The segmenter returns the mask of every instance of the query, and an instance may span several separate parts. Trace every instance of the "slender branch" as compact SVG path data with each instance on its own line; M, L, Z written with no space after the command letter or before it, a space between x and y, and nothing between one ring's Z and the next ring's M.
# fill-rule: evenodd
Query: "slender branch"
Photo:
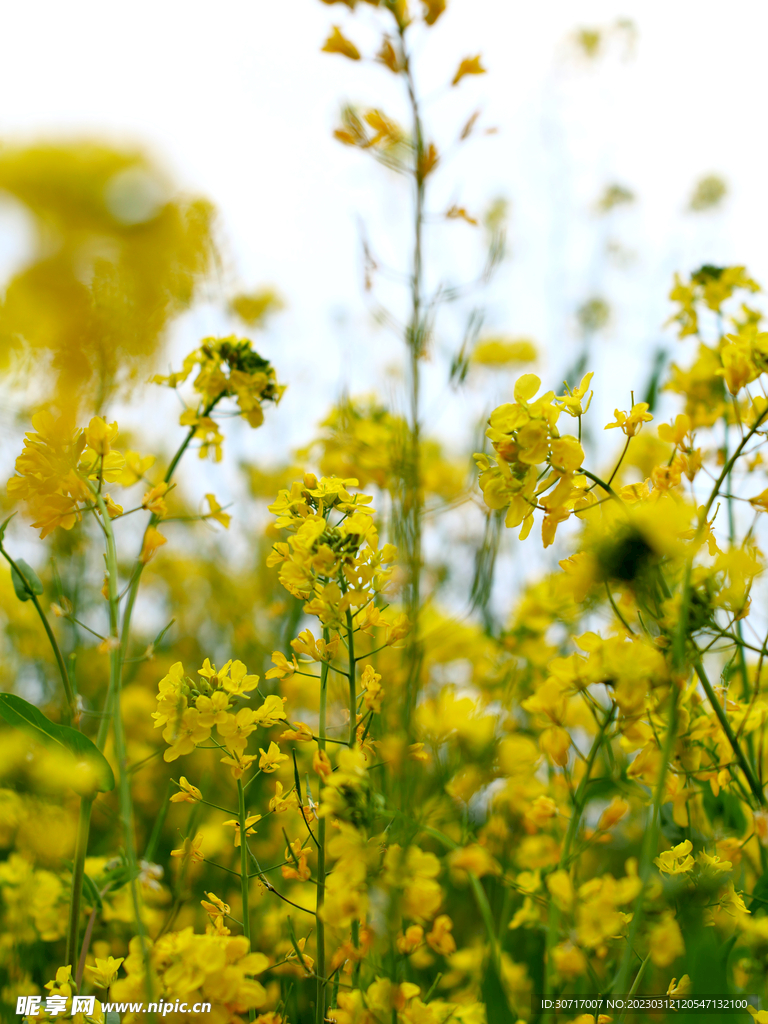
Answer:
M326 862L326 818L321 816L318 825L318 848L316 909L317 931L316 943L317 947L317 978L315 1016L315 1024L324 1024L326 1013L325 957L325 934L323 916L325 896ZM318 728L318 749L324 751L326 745L325 736L326 730L328 662L323 662L321 667L319 721ZM328 628L323 628L323 640L328 643Z
M80 717L76 697L62 653L46 615L41 606L37 595L26 578L23 571L9 554L5 550L0 540L0 553L22 581L29 597L32 601L47 635L55 657L64 689L71 723L77 725Z
M661 809L665 791L667 771L672 755L677 729L678 707L680 692L674 681L671 685L670 709L667 732L664 744L658 778L651 813L651 820L646 828L639 872L641 887L634 904L633 914L628 933L624 953L614 988L617 993L623 993L626 986L632 961L634 942L642 919L644 901L653 866L653 857L658 845L661 821Z
M107 699L109 706L99 729L99 745L103 748L109 724L111 710L116 759L118 764L119 806L129 873L129 883L136 928L145 969L145 984L148 1001L153 999L152 973L150 969L148 937L141 910L130 776L127 766L126 741L120 706L123 646L118 640L119 628L118 567L117 553L112 525L101 493L92 488L93 493L101 512L107 545L106 557L107 561L110 626L110 636L115 641L110 652L110 679Z
M80 804L70 901L70 909L65 959L65 963L76 970L79 942L80 908L84 876L84 867L88 844L91 812L93 800L85 797L81 797Z
M354 644L354 628L351 613L347 608L346 616L348 645L349 712L350 717L349 726L349 739L348 744L350 748L354 747L356 738L357 710L356 681L356 664Z
M729 742L740 767L753 794L761 806L765 806L766 802L762 787L749 764L727 716L714 691L701 662L700 658L694 662L694 668L718 720Z

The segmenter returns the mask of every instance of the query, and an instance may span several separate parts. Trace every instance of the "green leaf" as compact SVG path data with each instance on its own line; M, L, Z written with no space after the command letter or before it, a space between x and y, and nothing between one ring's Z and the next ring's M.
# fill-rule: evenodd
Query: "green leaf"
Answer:
M488 1024L514 1024L518 1016L512 1013L497 970L491 957L488 964L482 986L482 996L486 1009L486 1017Z
M13 512L10 516L6 518L2 524L0 524L0 547L2 547L2 543L7 526L17 513Z
M764 908L768 905L768 872L762 875L757 881L750 895L752 900L748 908L750 912L754 913L757 910Z
M15 566L11 566L11 575L14 589L17 597L22 601L26 601L30 599L32 592L36 595L42 595L43 591L43 585L36 573L28 563L22 559L15 559Z
M0 715L10 726L34 732L40 740L50 746L57 746L72 755L77 762L87 762L93 770L95 792L105 792L114 789L115 782L113 773L108 761L92 741L74 728L53 723L35 706L15 695L7 693L0 693Z
M101 911L103 904L101 895L94 881L85 873L83 876L83 887L91 902Z

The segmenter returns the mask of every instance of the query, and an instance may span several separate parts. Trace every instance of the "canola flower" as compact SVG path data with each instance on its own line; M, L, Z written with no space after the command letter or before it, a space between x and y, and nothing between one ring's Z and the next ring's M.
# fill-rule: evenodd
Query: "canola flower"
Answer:
M760 290L743 267L704 267L672 287L676 322L694 361L671 368L666 386L681 404L669 423L631 395L603 426L621 449L607 469L589 456L582 422L594 424L593 373L551 390L532 372L519 377L487 423L489 450L476 455L478 491L468 489L468 470L422 430L418 375L432 339L422 272L415 259L407 344L410 410L398 416L373 396L337 404L295 467L251 471L254 498L269 496L267 527L245 523L248 558L179 545L176 532L204 521L227 529L233 516L209 493L204 510L190 515L174 475L188 447L219 462L229 416L256 428L283 393L272 367L238 336L205 339L176 372L154 378L185 396L180 445L163 473L160 458L121 446L117 424L97 415L85 426L51 410L35 413L8 490L55 556L56 571L37 573L0 543L13 573L0 601L13 633L0 758L0 915L0 1001L12 1012L17 999L40 996L42 1019L102 1020L106 1002L211 1003L200 1022L434 1024L532 1020L531 993L569 996L589 989L695 995L716 971L733 993L764 989L768 938L765 890L768 867L766 641L758 630L763 554L766 336L760 311L747 305ZM416 196L415 252L420 251L424 195L442 160L424 125L414 90L410 26L434 26L447 10L445 0L366 2L383 25L377 51L333 25L323 49L335 58L374 62L412 92L414 124L403 128L382 110L345 110L337 140L411 176ZM515 551L555 550L558 566L515 594L502 625L454 618L441 603L430 547L421 543L426 519L472 501L510 530ZM58 672L57 695L41 710L13 691L35 663ZM144 580L154 606L178 616L178 635L132 622ZM528 345L485 341L472 350L479 366L532 360ZM458 88L485 71L480 56L467 55L445 86ZM478 220L458 205L445 218L471 230ZM144 525L140 543L121 531L138 516ZM74 1008L74 997L94 1000L88 1015ZM128 1010L126 1024L152 1015ZM41 655L41 628L52 648Z

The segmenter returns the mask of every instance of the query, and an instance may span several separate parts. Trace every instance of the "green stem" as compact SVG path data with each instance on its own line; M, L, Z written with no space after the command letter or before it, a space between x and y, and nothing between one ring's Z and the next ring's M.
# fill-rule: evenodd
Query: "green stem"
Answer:
M245 792L240 778L237 782L238 798L238 811L240 838L240 871L243 933L248 943L248 951L251 951L251 939L249 897L248 854L248 849L246 833L246 819ZM251 1009L248 1016L252 1022L255 1018L255 1011Z
M123 652L127 652L128 643L130 636L132 616L144 568L144 564L138 557L129 585L123 616L121 635L121 643ZM193 438L195 433L195 427L191 427L172 459L163 479L164 483L169 484L181 459ZM105 704L105 712L99 732L99 744L102 748L109 725L111 704L113 695L110 685ZM149 529L156 526L160 519L156 514L152 513L145 529L140 550L143 550L144 540ZM207 405L202 414L208 416L222 396L219 396Z
M402 522L401 530L408 573L406 596L406 611L412 627L405 653L408 664L406 684L405 729L410 733L412 716L417 701L421 659L418 624L420 604L422 494L421 485L420 360L423 354L425 330L423 306L423 237L425 194L424 158L425 154L424 131L416 88L405 40L406 23L398 23L402 52L402 65L411 112L414 147L414 219L411 282L411 309L406 335L409 359L409 413L408 436L405 447Z
M694 663L695 670L723 731L728 739L734 754L754 796L760 805L765 805L765 798L762 787L755 775L734 733L724 709L718 700L701 662L697 659Z
M628 994L630 998L634 996L638 990L644 974L651 957L650 951L642 962L638 970L632 985ZM628 1007L625 1007L619 1018L619 1024L624 1020L628 1012ZM616 994L621 995L621 993Z
M65 965L70 965L74 973L77 967L77 957L79 942L79 934L80 912L84 875L84 866L88 844L91 810L93 799L81 796L73 870L69 920L65 959Z
M110 635L114 642L110 655L110 677L108 697L107 721L112 720L116 759L118 764L119 784L119 806L129 873L129 883L136 928L140 943L145 971L145 982L148 1002L153 1001L153 988L147 935L141 912L132 800L126 750L126 740L120 706L123 651L123 645L119 641L119 610L117 553L112 525L104 500L98 490L92 489L101 513L106 540L110 626ZM102 739L101 728L98 739Z
M588 755L583 775L573 799L573 809L564 840L558 867L563 868L568 862L572 845L578 829L586 803L586 794L595 760L604 740L605 734L616 713L616 706L612 705L599 728ZM552 988L551 953L557 937L560 918L560 912L554 900L550 898L549 912L545 952L545 978L544 995L550 995Z
M665 739L657 784L652 807L651 820L645 833L641 859L640 874L641 888L636 899L621 965L613 990L620 995L625 991L634 952L633 948L642 918L643 904L653 865L653 857L658 845L661 820L661 808L663 801L668 766L671 759L676 735L679 692L677 685L673 682L671 686L671 703L667 734Z
M561 867L566 863L570 855L570 850L581 820L586 801L586 791L590 781L591 773L597 755L601 747L607 730L614 718L616 710L616 705L612 705L599 729L588 755L584 772L574 797L574 811L570 820L564 841L560 862Z
M350 748L354 748L356 741L357 712L356 675L356 664L354 642L354 625L351 612L348 608L346 614L348 662L349 696L349 713L350 717L349 730L349 739L348 744ZM351 931L352 942L355 949L359 949L360 924L356 916L352 922ZM356 960L353 972L353 983L356 987L359 982L360 968L360 961Z
M143 859L149 863L153 863L157 847L166 818L171 796L174 789L173 781L169 779L166 787L166 791L163 802L155 820L154 826L145 850Z
M348 608L346 614L347 625L348 669L349 691L349 712L350 716L348 744L350 748L354 747L356 740L357 710L356 679L356 664L354 644L354 631L351 613Z
M623 507L625 507L625 503L610 485L591 472L583 468L578 471L589 479L590 479L604 490L616 501Z
M321 816L318 825L318 852L316 909L317 935L316 940L317 948L316 967L317 981L315 1015L315 1024L324 1024L326 1013L325 944L324 923L322 913L324 905L326 870L325 856L326 852L326 818ZM321 665L320 688L320 702L318 732L318 749L324 751L326 747L327 692L328 664L325 660ZM324 640L328 643L328 629L323 629Z
M46 615L41 606L37 596L28 582L23 572L0 543L0 553L22 580L39 616L53 650L63 685L69 711L70 721L74 724L78 724L79 714L75 693L60 648Z

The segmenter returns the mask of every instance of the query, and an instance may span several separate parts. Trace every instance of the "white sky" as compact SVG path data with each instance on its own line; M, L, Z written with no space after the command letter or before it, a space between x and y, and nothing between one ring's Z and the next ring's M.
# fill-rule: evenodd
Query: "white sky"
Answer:
M661 340L671 273L707 262L742 262L768 283L768 191L765 187L764 73L768 7L762 0L654 0L625 3L567 0L523 4L497 0L450 0L448 12L421 45L416 69L424 92L435 97L426 114L438 147L447 143L477 105L499 134L475 141L435 179L437 213L456 199L474 212L498 194L511 201L511 252L486 297L488 329L533 336L547 351L540 373L555 388L575 353L573 310L590 295L604 294L615 308L611 328L597 344L592 361L601 417L646 381L649 351ZM401 353L397 341L373 326L362 296L357 222L364 219L377 250L401 268L407 195L400 183L330 137L343 99L380 106L396 117L404 110L389 72L318 52L332 23L340 23L365 52L373 52L372 9L361 3L356 14L312 0L131 0L28 1L5 6L0 44L0 138L94 135L149 145L185 189L209 196L220 211L229 264L245 286L276 284L289 307L259 344L291 387L283 405L254 443L263 455L302 441L341 388L369 390ZM428 427L458 440L455 424L505 395L508 380L486 381L480 397L445 397L445 369L461 335L459 319L445 318L427 374ZM634 19L639 31L635 59L619 60L619 45L591 67L568 58L564 40L576 26L607 26L621 16ZM440 228L431 255L438 273L470 272L477 249L472 229L460 223ZM724 175L732 190L721 212L694 216L684 212L694 181L708 171ZM637 204L598 222L589 209L605 185L615 180L637 192ZM178 345L191 348L199 335L222 327L211 313L201 309L185 319ZM460 58L480 52L490 73L445 90ZM609 236L636 254L629 269L613 268L603 253Z

